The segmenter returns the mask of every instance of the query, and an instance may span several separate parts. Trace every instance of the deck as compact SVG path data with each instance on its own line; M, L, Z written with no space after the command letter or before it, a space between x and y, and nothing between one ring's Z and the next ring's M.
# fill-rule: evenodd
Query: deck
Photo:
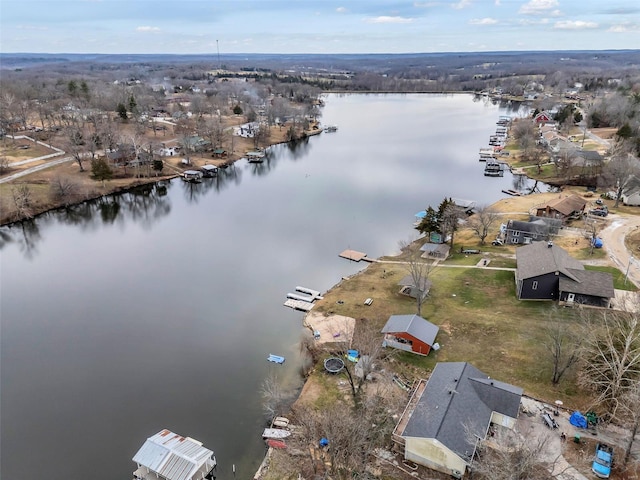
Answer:
M287 299L283 305L293 309L308 312L314 307L314 304L306 301L297 300L293 299Z
M372 262L375 260L367 258L367 254L365 253L353 250L347 249L340 253L339 257L347 259L351 261L357 262L362 261Z

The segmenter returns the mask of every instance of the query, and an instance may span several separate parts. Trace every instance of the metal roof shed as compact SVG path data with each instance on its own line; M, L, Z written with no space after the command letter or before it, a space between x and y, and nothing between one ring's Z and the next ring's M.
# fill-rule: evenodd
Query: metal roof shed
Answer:
M132 459L138 465L138 469L134 472L134 478L144 480L158 479L169 480L195 480L202 479L216 467L216 459L212 451L202 446L202 443L189 437L183 437L168 430L164 429L148 439Z

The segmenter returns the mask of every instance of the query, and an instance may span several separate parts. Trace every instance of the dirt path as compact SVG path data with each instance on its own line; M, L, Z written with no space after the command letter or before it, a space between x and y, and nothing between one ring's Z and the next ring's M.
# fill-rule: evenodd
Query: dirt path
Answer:
M638 264L640 259L633 259L632 254L626 247L624 241L626 236L636 229L640 227L640 216L632 216L610 215L611 222L609 226L602 230L599 234L604 243L604 247L612 261L622 272L628 272L628 280L632 282L637 286L640 285L640 269Z

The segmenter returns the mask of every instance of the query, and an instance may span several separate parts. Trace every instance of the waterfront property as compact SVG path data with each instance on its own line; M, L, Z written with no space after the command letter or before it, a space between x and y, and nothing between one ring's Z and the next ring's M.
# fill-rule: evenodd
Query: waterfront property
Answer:
M513 429L518 415L522 389L493 379L467 362L444 362L436 365L428 381L422 380L415 390L393 433L392 438L402 449L407 460L461 479L475 454L478 441L484 439L492 426Z
M190 437L183 437L168 430L164 429L146 440L144 444L133 457L133 461L137 464L137 468L133 474L135 480L193 480L214 479L212 472L217 464L213 451L203 447L202 443Z
M217 176L218 171L218 167L216 165L206 164L201 167L201 171L204 177L210 178L213 177Z
M572 193L572 195L563 197L561 196L557 199L551 201L541 206L536 208L536 216L540 216L558 218L565 220L571 217L579 216L583 214L587 202L581 197Z
M445 260L449 256L450 250L450 245L443 243L425 243L420 249L423 253L421 258L433 258Z
M537 220L533 221L527 221L509 220L506 225L505 232L505 240L507 244L529 244L533 241L549 240L550 228L548 224L541 217Z
M516 249L517 268L516 273L516 290L518 298L522 300L557 300L566 305L578 304L601 307L609 307L611 300L614 296L613 279L610 273L585 269L581 262L573 258L563 249L551 243L536 242Z
M391 315L381 332L385 334L383 342L383 347L390 347L422 355L427 355L434 345L439 329L440 328L416 314L411 315Z
M421 278L419 282L421 285L416 285L417 282L413 279L412 275L406 275L397 283L402 287L399 293L416 299L424 300L428 294L430 289L432 285L431 281L425 278Z

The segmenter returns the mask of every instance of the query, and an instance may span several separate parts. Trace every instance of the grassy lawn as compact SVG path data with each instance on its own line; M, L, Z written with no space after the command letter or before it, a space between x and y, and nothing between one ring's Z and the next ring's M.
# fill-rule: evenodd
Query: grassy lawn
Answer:
M431 275L433 286L428 298L422 307L422 316L440 327L437 341L441 348L425 357L402 353L394 358L392 369L415 378L427 374L438 361L468 361L491 376L522 387L527 394L550 401L560 399L573 408L582 408L587 400L583 392L579 392L572 377L565 378L557 389L550 384L551 362L543 344L547 317L553 306L551 302L519 302L515 296L514 272L469 268L442 268L435 269ZM406 267L399 264L378 263L371 266L332 289L317 305L315 311L327 314L331 313L366 319L375 329L381 329L390 315L416 313L415 300L399 294L398 281L407 274ZM362 302L367 297L375 298L372 306L364 306Z

